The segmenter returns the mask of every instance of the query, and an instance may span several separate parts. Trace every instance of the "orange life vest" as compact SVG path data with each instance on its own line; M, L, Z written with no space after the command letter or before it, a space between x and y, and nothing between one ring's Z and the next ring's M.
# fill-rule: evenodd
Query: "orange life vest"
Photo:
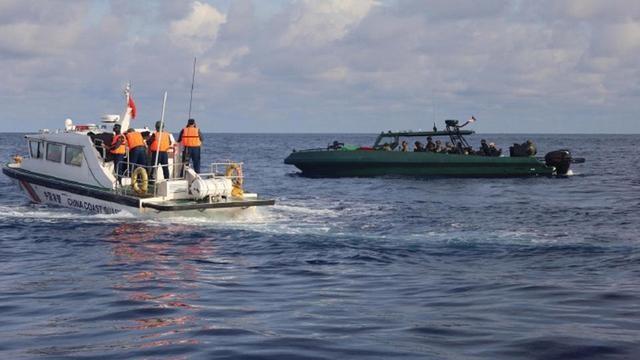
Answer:
M142 136L139 132L130 132L126 133L127 142L130 150L134 149L141 146L144 146L144 140Z
M201 145L198 128L196 127L187 127L183 129L181 141L183 146L188 147L200 147Z
M169 133L163 131L161 133L157 131L154 134L154 139L150 146L150 150L155 152L158 151L158 145L159 147L159 151L162 152L167 152L171 145L170 142L170 137Z
M116 148L112 148L110 151L111 154L119 154L124 155L126 152L126 142L122 134L118 134L120 135L115 135L112 140L111 146L113 147L121 137L123 141L122 141L121 145Z

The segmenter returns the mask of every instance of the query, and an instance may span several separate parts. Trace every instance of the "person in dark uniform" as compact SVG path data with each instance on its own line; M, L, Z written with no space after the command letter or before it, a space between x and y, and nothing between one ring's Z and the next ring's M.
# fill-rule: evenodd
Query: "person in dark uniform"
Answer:
M445 145L445 149L444 153L452 154L455 153L454 150L453 144L450 142L446 142Z
M497 157L501 156L502 151L501 149L496 147L496 146L493 142L489 144L489 156L492 156Z
M332 144L328 145L327 149L328 148L330 150L341 150L344 145L344 143L341 143L336 140L334 140Z
M531 139L527 140L525 144L522 144L526 146L526 154L529 156L534 156L537 154L537 150L535 145Z
M196 126L195 119L189 119L186 127L181 130L177 141L182 144L184 148L183 161L186 163L192 162L194 171L200 174L200 161L202 138L201 132Z
M112 156L114 164L114 169L116 173L117 181L121 185L121 181L122 175L126 166L124 159L126 152L126 138L121 133L121 125L115 124L113 128L114 135L111 143L108 147L109 151Z
M481 139L481 143L480 148L478 152L479 155L486 156L490 156L490 149L485 139Z
M427 142L425 147L425 151L431 152L435 152L436 146L432 139L433 138L429 136L428 138L427 136Z
M172 142L170 133L165 131L160 131L162 123L158 120L155 125L156 131L150 135L147 141L151 154L151 161L155 164L156 156L158 159L158 164L162 166L163 175L165 180L169 180L168 155L168 150L174 145ZM151 171L151 179L155 179L155 171Z

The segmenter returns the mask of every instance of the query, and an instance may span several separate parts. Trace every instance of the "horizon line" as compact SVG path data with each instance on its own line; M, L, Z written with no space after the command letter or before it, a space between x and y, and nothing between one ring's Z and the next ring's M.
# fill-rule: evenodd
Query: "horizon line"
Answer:
M309 135L338 134L361 135L377 135L381 133L385 133L387 131L375 132L241 132L224 131L220 132L202 132L205 134L258 134L287 135ZM567 132L481 132L483 133L476 132L472 135L488 134L489 135L516 135L520 134L533 135L640 135L640 133L633 133L613 132L609 133L589 132L577 132L573 133ZM0 131L0 134L34 134L40 132L32 131ZM401 130L404 131L422 131L420 130Z

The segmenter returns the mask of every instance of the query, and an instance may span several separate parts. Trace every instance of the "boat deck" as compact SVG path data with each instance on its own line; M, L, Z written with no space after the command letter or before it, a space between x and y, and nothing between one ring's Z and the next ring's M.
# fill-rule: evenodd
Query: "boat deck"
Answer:
M228 201L212 202L195 202L192 200L178 200L162 201L161 203L150 201L142 201L141 206L144 208L148 208L160 211L173 211L196 210L218 209L227 208L244 208L256 206L267 206L275 204L275 200L264 199L246 200L242 199L234 200L233 199Z

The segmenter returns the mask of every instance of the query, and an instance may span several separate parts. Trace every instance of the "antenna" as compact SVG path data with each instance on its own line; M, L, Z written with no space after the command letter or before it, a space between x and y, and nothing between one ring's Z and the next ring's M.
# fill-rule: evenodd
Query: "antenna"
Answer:
M194 57L193 66L192 80L190 97L189 108L188 119L191 119L192 102L193 94L195 79L196 61L196 57Z
M436 121L436 102L435 97L434 90L432 87L431 91L432 93L431 97L432 105L432 114L434 125Z
M435 125L436 122L436 105L434 100L432 108L433 112L432 110L433 121Z
M160 124L160 128L158 132L155 136L156 136L157 146L155 160L153 169L151 170L156 172L154 179L157 179L159 175L158 172L158 166L161 141L162 141L162 133L164 130L165 117L165 113L167 97L167 91L164 92ZM155 193L155 186L154 191ZM169 179L164 179L167 180Z

